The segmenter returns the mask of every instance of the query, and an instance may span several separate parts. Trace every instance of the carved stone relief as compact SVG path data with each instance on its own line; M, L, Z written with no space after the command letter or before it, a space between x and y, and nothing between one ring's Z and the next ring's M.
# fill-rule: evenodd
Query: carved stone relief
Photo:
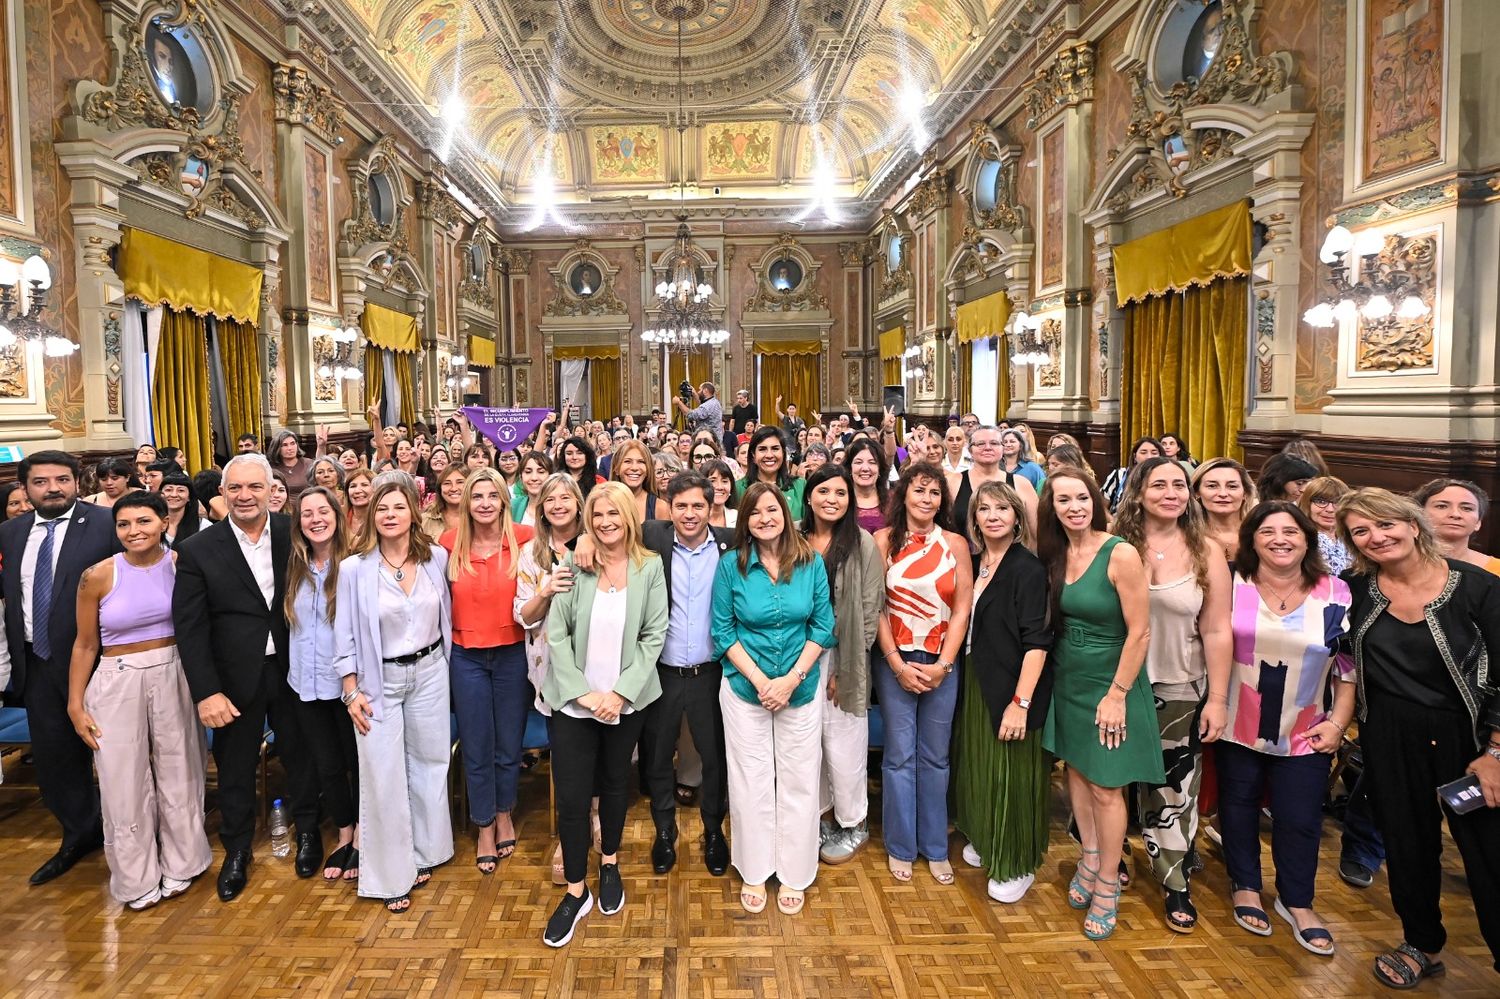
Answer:
M1374 321L1359 317L1356 335L1355 370L1362 372L1391 372L1428 369L1434 366L1435 290L1437 238L1430 235L1410 237L1389 234L1376 260L1375 273L1367 276L1378 279L1396 271L1404 271L1414 279L1413 291L1428 305L1429 311L1419 319L1404 319L1393 313L1382 320Z

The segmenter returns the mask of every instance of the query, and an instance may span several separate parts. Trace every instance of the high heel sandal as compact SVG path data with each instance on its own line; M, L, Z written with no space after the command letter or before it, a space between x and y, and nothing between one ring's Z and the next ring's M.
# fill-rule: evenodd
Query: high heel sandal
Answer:
M1077 869L1068 887L1068 905L1075 910L1087 909L1092 901L1094 889L1085 888L1082 881L1085 877L1097 887L1099 872L1098 868L1088 869L1086 862L1087 855L1098 856L1100 851L1081 848L1082 855L1078 862Z
M1119 881L1097 877L1096 888L1091 902L1089 915L1084 919L1084 935L1092 941L1101 941L1110 937L1116 928L1120 890ZM1102 907L1102 901L1108 901L1108 907L1103 915L1095 915L1092 909L1097 906ZM1102 931L1096 932L1089 929L1087 923L1091 920L1105 927Z

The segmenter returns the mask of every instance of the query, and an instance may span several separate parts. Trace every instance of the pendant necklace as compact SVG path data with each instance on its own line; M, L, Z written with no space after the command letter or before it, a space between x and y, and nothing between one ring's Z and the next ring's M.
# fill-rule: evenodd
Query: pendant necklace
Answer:
M404 562L400 565L393 565L384 555L381 551L382 561L393 570L393 578L398 582L403 582L405 577L404 566Z
M980 578L987 578L990 574L992 567L998 564L999 558L994 562L987 565L982 560L979 575Z
M1159 550L1147 543L1148 550L1152 552L1155 556L1156 560L1160 561L1164 561L1167 553L1171 546L1170 542L1166 548Z
M1264 582L1259 583L1263 586L1279 599L1279 610L1286 610L1288 595L1283 595ZM1292 593L1296 592L1295 586Z

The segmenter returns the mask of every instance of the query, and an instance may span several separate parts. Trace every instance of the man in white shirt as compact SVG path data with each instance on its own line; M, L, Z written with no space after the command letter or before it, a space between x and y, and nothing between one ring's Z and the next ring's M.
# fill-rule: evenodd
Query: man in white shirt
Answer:
M14 654L13 689L24 698L39 786L45 803L62 826L63 836L59 850L30 877L33 885L45 883L68 871L81 857L103 845L99 797L93 781L92 752L78 736L67 713L68 674L77 632L76 605L78 583L83 571L119 549L109 511L78 500L79 463L73 456L61 451L40 451L21 461L18 474L35 511L0 524L0 543L7 643Z

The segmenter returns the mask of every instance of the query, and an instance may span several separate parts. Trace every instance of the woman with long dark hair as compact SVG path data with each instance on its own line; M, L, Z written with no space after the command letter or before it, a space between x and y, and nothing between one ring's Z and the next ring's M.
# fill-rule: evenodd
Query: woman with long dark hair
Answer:
M1147 579L1137 552L1108 533L1104 496L1091 477L1081 469L1064 469L1047 478L1038 512L1038 554L1048 571L1050 614L1055 641L1051 659L1055 687L1042 742L1045 748L1067 763L1069 795L1078 827L1082 856L1067 893L1070 907L1089 910L1082 929L1091 941L1110 937L1116 926L1121 882L1102 873L1117 871L1128 822L1123 787L1136 782L1160 784L1165 781L1152 696L1143 666L1148 644L1149 600Z
M793 520L800 520L804 513L805 480L794 476L789 463L781 430L771 426L762 426L755 431L749 443L748 453L749 469L737 487L737 497L743 498L749 485L755 482L764 482L775 486L785 498Z
M889 494L889 467L883 450L878 443L866 437L852 442L846 452L845 465L849 468L853 485L853 502L859 526L872 535L887 525L885 511Z
M1187 475L1191 476L1198 463L1193 459L1185 442L1175 433L1168 432L1161 435L1159 439L1162 449L1162 456L1170 458L1182 465Z
M807 511L801 526L811 548L823 558L834 613L837 647L824 652L819 664L827 697L822 719L823 792L820 831L820 859L835 865L853 859L869 839L867 824L868 708L870 700L870 651L878 635L879 615L884 598L884 570L874 538L859 525L854 502L855 488L850 470L829 463L808 477L806 491Z
M1047 625L1047 570L1029 548L1035 543L1020 496L1002 481L980 484L970 501L967 532L977 551L972 560L975 577L973 607L967 641L967 663L957 724L956 827L969 839L961 855L970 866L987 868L989 898L1008 904L1019 901L1033 883L1047 846L1048 761L1042 749L1041 732L1050 702L1052 679L1045 660L1053 639Z
M1127 452L1126 464L1112 471L1102 485L1101 490L1106 499L1109 513L1113 513L1123 495L1130 475L1140 463L1150 458L1163 456L1161 442L1152 436L1142 436L1133 442Z
M273 438L271 447L267 455L274 471L278 471L285 477L289 498L294 499L309 483L309 478L312 468L312 461L303 455L297 435L289 430L280 430Z
M1133 474L1112 524L1112 532L1136 548L1145 566L1149 590L1150 641L1144 667L1155 703L1165 784L1138 784L1139 819L1152 871L1164 890L1167 928L1182 934L1195 930L1198 916L1188 890L1198 823L1202 744L1216 741L1225 729L1231 652L1230 607L1231 582L1227 561L1216 543L1204 536L1202 513L1190 494L1187 473L1180 460L1166 456L1145 460Z
M1440 957L1447 941L1440 908L1443 817L1463 860L1469 896L1496 971L1500 971L1500 699L1495 660L1500 653L1500 578L1468 562L1445 556L1417 503L1382 489L1363 488L1344 496L1338 512L1342 535L1355 554L1350 627L1346 641L1359 694L1361 748L1372 783L1371 796L1386 851L1392 903L1402 923L1404 942L1375 960L1375 976L1388 988L1407 989L1445 970ZM1463 814L1443 808L1434 789L1468 777L1476 783L1484 805Z
M159 492L167 503L168 509L167 543L173 547L195 534L200 526L199 505L190 480L185 473L175 471L164 474Z
M593 449L584 437L575 435L566 439L560 446L560 469L573 477L586 501L593 488L605 480L598 474L596 457Z
M359 766L353 727L340 697L342 682L336 668L337 652L335 625L340 564L351 551L346 519L338 495L324 486L306 488L294 507L284 609L289 628L288 683L298 698L294 705L317 782L311 807L327 815L338 829L338 841L324 862L323 879L353 883L358 878L359 864L356 826Z
M877 632L882 665L874 673L885 729L883 761L883 828L890 872L898 882L910 882L914 860L925 856L931 875L941 886L955 883L948 857L948 811L949 751L958 684L955 673L972 607L972 567L967 539L949 530L950 502L943 472L936 463L913 462L904 469L888 505L890 526L874 535L885 570L885 603Z

